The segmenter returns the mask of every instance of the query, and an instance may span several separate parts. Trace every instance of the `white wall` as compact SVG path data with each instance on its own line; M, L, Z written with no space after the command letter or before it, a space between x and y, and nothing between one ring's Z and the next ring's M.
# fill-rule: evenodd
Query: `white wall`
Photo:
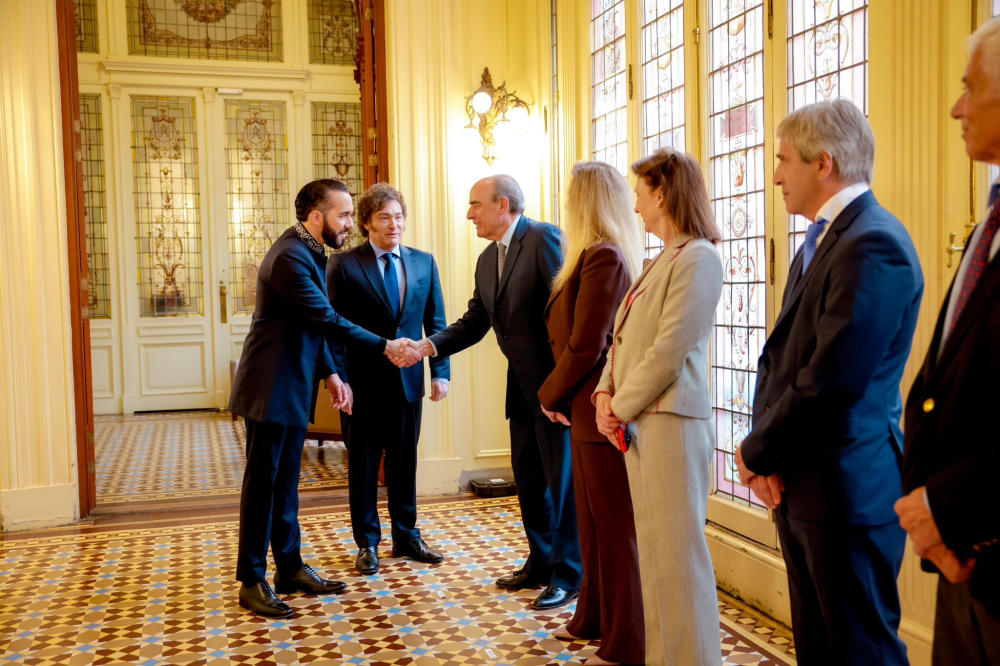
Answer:
M470 0L387 0L387 44L391 166L389 179L408 197L408 242L435 255L441 274L449 323L462 315L473 292L476 259L489 242L478 239L466 216L469 188L478 179L494 173L508 173L517 179L527 198L526 214L538 220L542 211L544 161L549 147L542 126L540 71L539 30L548 31L547 23L538 21L543 2L513 0L482 2ZM452 357L451 393L445 402L425 405L417 491L423 494L455 492L461 472L509 468L509 436L504 410L507 363L490 332L481 344ZM506 80L507 87L531 104L528 126L521 130L497 135L497 158L491 167L484 161L478 132L466 129L465 98L480 86L483 68L488 67L496 87Z
M70 522L77 517L78 507L68 265L55 0L0 0L0 514L3 531Z

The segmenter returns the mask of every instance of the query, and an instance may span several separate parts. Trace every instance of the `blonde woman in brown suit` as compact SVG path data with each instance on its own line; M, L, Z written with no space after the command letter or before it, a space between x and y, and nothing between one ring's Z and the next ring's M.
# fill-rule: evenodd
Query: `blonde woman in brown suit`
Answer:
M595 396L599 431L613 440L624 424L632 442L624 456L634 508L645 615L646 665L718 666L721 657L718 609L713 567L704 533L714 435L708 373L708 346L722 289L723 267L716 244L720 239L699 165L691 156L669 149L660 149L631 166L637 177L635 208L648 230L663 241L665 250L648 265L630 289L615 318L613 345Z
M638 556L633 515L624 456L596 428L596 412L590 397L597 386L611 342L615 310L641 268L643 248L639 225L632 211L632 196L626 179L613 167L603 162L580 162L574 167L566 199L564 238L565 262L556 277L544 315L556 365L538 393L544 411L551 420L570 426L573 477L583 569L583 580L575 614L569 624L553 633L559 638L601 638L597 655L587 660L588 666L644 662L644 630Z

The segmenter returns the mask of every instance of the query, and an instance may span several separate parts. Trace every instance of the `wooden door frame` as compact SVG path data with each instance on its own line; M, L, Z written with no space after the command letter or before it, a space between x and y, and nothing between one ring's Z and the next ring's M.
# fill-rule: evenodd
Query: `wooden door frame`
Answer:
M387 70L386 55L386 23L385 0L354 0L359 22L358 50L355 57L356 70L355 77L361 88L364 158L364 183L365 189L378 182L388 182L389 174L388 110L386 83Z
M56 0L58 46L60 73L60 89L67 231L67 251L69 267L70 314L77 462L80 518L87 517L96 504L96 491L93 394L89 320L88 315L89 299L83 179L82 144L76 42L76 23L75 6L72 0Z

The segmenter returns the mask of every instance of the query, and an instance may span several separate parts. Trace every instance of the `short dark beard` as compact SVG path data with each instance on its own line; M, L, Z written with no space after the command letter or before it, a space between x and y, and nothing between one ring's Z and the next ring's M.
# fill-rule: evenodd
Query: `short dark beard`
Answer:
M341 240L341 233L336 232L331 229L324 227L322 231L322 237L325 244L335 250L340 249L344 244L346 240L346 234L343 240Z

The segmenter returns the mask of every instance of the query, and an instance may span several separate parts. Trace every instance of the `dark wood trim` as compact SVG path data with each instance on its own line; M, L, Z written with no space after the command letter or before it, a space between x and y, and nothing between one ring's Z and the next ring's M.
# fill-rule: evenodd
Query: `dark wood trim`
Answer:
M374 67L376 122L378 146L378 180L389 182L389 157L387 83L386 32L386 19L385 0L369 0L373 2L374 16Z
M387 71L386 54L386 31L385 0L354 0L359 19L361 55L359 64L364 140L364 184L366 188L377 182L388 182L389 169L388 114L386 82ZM377 156L374 164L369 160L372 155Z
M69 267L74 398L79 488L80 518L86 517L96 504L96 479L93 473L94 453L94 425L89 322L86 315L89 301L85 219L78 69L77 68L75 4L70 0L56 0L60 74L60 84L67 233L67 248Z

